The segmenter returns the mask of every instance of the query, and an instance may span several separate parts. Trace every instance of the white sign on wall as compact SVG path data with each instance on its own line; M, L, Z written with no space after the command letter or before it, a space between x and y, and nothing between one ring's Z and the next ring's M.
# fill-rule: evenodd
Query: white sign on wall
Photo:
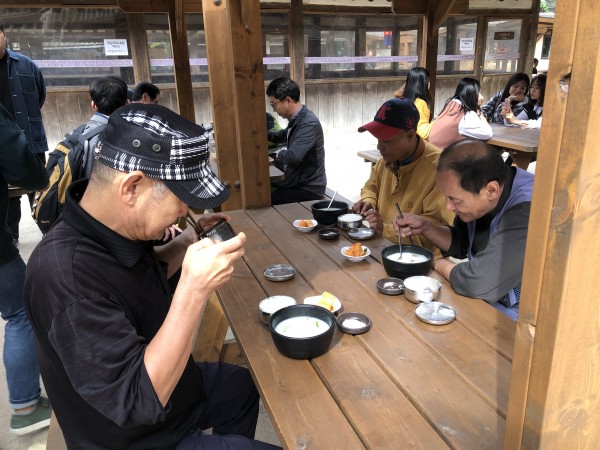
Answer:
M128 56L127 40L125 39L104 39L105 55L108 56Z
M474 52L474 43L475 39L473 38L460 38L459 48L461 52L472 53Z

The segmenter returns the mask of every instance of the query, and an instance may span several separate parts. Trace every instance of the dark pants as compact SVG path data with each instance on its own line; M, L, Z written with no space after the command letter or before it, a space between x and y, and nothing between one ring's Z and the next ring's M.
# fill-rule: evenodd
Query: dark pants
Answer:
M12 233L13 239L19 239L19 225L21 218L21 197L10 197L7 218L7 222ZM35 154L45 166L46 161L46 157L45 153L37 153ZM30 206L32 209L35 193L36 192L29 192L28 195Z
M272 205L291 203L314 200L320 200L322 197L322 195L317 194L298 188L289 188L287 189L276 189L271 192Z
M203 376L203 383L207 397L197 431L185 439L177 446L177 450L265 450L280 449L280 447L254 440L254 436L258 417L259 396L248 370L244 368L224 363L196 363ZM202 434L202 430L212 428L212 435Z

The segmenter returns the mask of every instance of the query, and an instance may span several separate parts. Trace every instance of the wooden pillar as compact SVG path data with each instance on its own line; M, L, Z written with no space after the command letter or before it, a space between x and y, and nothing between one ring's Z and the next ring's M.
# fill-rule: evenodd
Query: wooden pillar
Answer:
M266 133L266 114L264 100L264 80L260 10L259 0L202 0L204 24L209 65L210 90L213 107L213 115L219 174L220 178L230 186L231 197L222 205L223 210L271 206Z
M481 82L484 75L485 59L486 44L487 32L487 16L479 16L478 19L477 25L476 46L475 50L474 73L474 77Z
M143 81L151 82L150 60L149 55L146 29L144 15L143 13L126 13L128 23L130 48L132 57L135 83L137 84Z
M600 406L600 332L597 284L600 259L600 240L596 238L600 225L599 195L600 151L600 102L594 101L600 94L600 3L595 0L558 1L544 105L544 121L542 126L528 236L520 307L506 425L504 449L554 449L597 448L600 441L600 428L597 417ZM568 95L559 88L560 77L573 70Z
M304 25L302 4L302 0L291 0L289 24L289 41L290 63L290 78L297 82L300 88L301 94L301 100L306 101L305 95L304 45Z
M168 10L169 28L173 55L177 101L180 115L195 123L195 116L191 75L187 37L187 32L183 10L183 0L174 0L168 2Z
M537 33L539 18L540 4L540 0L532 0L532 8L530 16L524 19L522 30L527 30L528 35L526 40L521 37L520 53L521 55L519 67L519 71L524 72L531 75L537 37Z

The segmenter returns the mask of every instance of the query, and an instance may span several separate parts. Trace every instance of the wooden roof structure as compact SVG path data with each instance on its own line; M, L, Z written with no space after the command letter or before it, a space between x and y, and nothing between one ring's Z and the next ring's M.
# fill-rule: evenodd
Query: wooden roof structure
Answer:
M599 448L600 426L597 418L600 406L600 307L595 293L600 263L600 240L594 235L600 228L600 101L600 3L596 0L558 0L553 32L553 45L546 90L544 124L541 133L527 247L504 446L505 450L520 448L537 449ZM203 12L216 135L218 140L220 177L230 183L232 194L226 209L254 208L271 204L266 147L260 15L261 2L257 0L93 0L75 2L54 0L5 0L2 6L27 7L65 6L89 7L118 7L129 13L168 12L176 72L176 82L180 114L194 120L184 16L185 12ZM396 13L425 15L423 38L425 66L434 74L437 48L437 29L449 13L464 10L468 0L392 0L390 5ZM291 78L303 77L303 58L291 56ZM301 15L304 7L302 0L290 0L290 15ZM572 72L568 95L560 88L559 79ZM533 60L534 31L525 47ZM290 30L290 40L303 39L297 31ZM537 30L537 16L532 18L531 29ZM539 0L532 0L534 11L539 9Z

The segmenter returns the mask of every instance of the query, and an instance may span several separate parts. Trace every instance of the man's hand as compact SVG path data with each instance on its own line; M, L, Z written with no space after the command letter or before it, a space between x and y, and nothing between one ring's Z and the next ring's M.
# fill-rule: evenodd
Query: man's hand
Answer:
M382 234L383 230L383 219L377 210L373 209L368 209L364 214L365 219L368 221L370 228L374 230L377 234Z
M246 235L242 232L235 237L226 241L215 243L211 238L203 239L191 245L186 253L182 268L182 275L180 283L184 280L193 282L197 286L201 287L203 292L211 292L218 289L229 280L233 271L233 263L244 255L244 251L243 246L246 240Z
M415 235L420 235L424 234L425 230L432 223L419 215L409 213L405 213L401 219L398 215L392 223L395 229L400 231L401 237L407 237Z
M227 221L231 221L231 217L224 213L218 212L216 213L212 213L200 215L197 219L197 221L202 229L203 230L209 229L216 224L219 220L224 219Z

